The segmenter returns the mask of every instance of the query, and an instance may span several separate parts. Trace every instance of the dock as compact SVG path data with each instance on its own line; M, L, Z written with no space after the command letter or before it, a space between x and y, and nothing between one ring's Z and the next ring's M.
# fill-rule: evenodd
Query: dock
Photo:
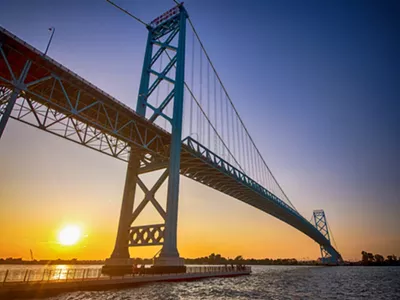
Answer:
M230 277L247 275L251 274L251 268L246 266L187 266L187 273L153 274L132 274L121 276L107 276L101 273L101 269L94 268L66 269L68 268L54 269L42 269L34 270L30 269L12 270L3 271L0 275L0 299L27 298L41 297L68 292L90 290L102 290L131 287L143 284L164 281L187 281L198 280L216 277Z

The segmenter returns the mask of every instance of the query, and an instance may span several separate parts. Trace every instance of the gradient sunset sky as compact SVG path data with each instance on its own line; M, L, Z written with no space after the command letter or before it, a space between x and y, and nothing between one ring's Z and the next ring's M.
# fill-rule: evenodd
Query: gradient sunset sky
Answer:
M376 253L400 255L400 1L335 0L329 1L284 1L186 0L186 8L231 97L263 156L294 205L309 220L314 209L324 208L338 248L345 259L359 259L362 250ZM126 168L125 163L10 119L0 144L0 257L22 257L28 260L30 248L37 259L73 258L84 259L104 259L110 255L115 239ZM0 25L40 50L44 51L49 37L48 27L53 26L57 29L48 55L129 106L135 108L147 33L145 28L113 7L104 0L71 1L19 0L0 0ZM288 225L257 209L182 177L180 195L178 229L178 247L182 257L195 257L218 253L228 257L238 256L264 258L290 257L316 259L319 255L319 247L315 242ZM149 22L174 5L174 1L136 0L114 1ZM67 223L80 225L85 236L77 245L68 247L57 244L57 234ZM152 257L159 249L158 247L131 249L132 256ZM148 210L141 222L152 221L155 216ZM165 196L165 187L159 197Z

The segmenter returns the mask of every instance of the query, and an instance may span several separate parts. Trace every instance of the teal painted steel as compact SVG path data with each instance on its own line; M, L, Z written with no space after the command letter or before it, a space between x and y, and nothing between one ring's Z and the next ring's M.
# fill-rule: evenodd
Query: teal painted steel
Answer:
M149 29L146 47L144 60L142 70L141 80L139 90L137 105L136 109L136 113L144 117L146 113L146 106L147 98L149 90L150 74L149 70L151 65L153 45L152 42L152 33Z
M179 21L179 36L177 54L175 85L175 94L173 110L173 117L171 121L172 131L169 167L168 192L167 197L167 209L166 224L164 238L164 246L161 251L160 257L180 257L177 248L177 229L178 207L179 194L180 174L180 159L181 151L182 129L183 110L184 90L185 53L186 21L187 15L183 6L180 6Z
M15 84L14 89L7 102L5 110L1 117L0 122L0 140L10 117L12 111L14 107L16 100L23 88L25 80L31 65L31 61L27 61L24 66L22 71L18 79L19 80L14 80ZM0 48L1 54L5 57L3 50ZM15 79L15 77L12 71L10 71L12 75Z
M152 123L159 117L165 118L171 125L171 140L168 167L169 173L165 224L164 241L160 257L179 257L177 246L177 224L180 174L180 163L182 132L183 104L184 94L185 48L186 40L186 25L187 13L183 6L180 5L175 9L173 17L164 18L162 15L160 21L157 19L150 24L153 26L148 26L148 37L139 92L136 112L140 115L146 117L146 108L150 108L154 113L149 119ZM160 107L156 107L148 102L150 95L157 90L163 79L173 85L173 89L161 103ZM161 72L158 72L152 69L154 65L161 57L166 48L176 52ZM168 116L163 111L173 99L173 111L172 118ZM175 79L170 78L166 75L175 66ZM178 34L178 47L170 44ZM150 86L150 74L156 75L156 78ZM152 55L154 44L160 47L156 53ZM159 41L163 36L167 36L164 42Z
M316 229L322 234L329 243L330 244L326 245L320 244L321 258L321 262L325 264L337 264L341 259L341 258L340 254L336 252L332 252L332 247L327 223L325 213L323 210L316 210L313 212L313 216L315 224Z

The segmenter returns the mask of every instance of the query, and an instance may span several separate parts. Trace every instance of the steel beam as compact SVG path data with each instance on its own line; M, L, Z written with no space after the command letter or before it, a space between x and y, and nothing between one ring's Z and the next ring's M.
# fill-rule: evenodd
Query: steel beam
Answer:
M177 56L176 76L175 85L175 94L173 111L172 130L172 136L170 153L168 186L167 203L167 216L166 220L164 244L160 254L160 259L162 260L169 261L174 264L182 264L178 260L174 260L171 258L179 258L179 255L177 247L177 229L178 209L180 174L180 159L181 151L182 129L183 110L184 88L185 54L186 20L187 17L186 12L182 6L180 6L179 33Z
M23 88L25 80L32 62L27 60L22 71L18 79L14 81L14 89L6 105L6 107L3 113L2 114L0 122L0 140L10 117L11 113L13 109L18 96ZM13 74L12 70L10 69L11 74ZM3 51L2 53L5 58ZM8 67L10 68L9 64Z

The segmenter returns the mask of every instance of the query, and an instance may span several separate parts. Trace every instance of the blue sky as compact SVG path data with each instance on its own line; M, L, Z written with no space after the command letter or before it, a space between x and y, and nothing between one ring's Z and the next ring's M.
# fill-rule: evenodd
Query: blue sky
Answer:
M261 152L292 201L303 214L310 217L314 208L325 208L338 240L347 241L351 238L374 238L376 242L360 243L360 247L370 247L369 251L396 251L400 254L399 220L400 206L400 103L400 3L396 1L227 1L201 1L187 0L186 7L231 97ZM147 33L144 27L102 0L80 1L48 1L0 0L0 24L38 49L44 50L49 36L47 27L56 26L55 36L49 51L50 56L130 106L135 107L141 67ZM115 1L147 22L174 5L172 1ZM41 143L43 134L32 130L22 139L16 140L11 133L24 135L21 125L12 122L4 135L14 146ZM3 159L12 160L11 146L1 144ZM348 246L348 254L355 257L359 251ZM346 230L353 232L350 237Z

